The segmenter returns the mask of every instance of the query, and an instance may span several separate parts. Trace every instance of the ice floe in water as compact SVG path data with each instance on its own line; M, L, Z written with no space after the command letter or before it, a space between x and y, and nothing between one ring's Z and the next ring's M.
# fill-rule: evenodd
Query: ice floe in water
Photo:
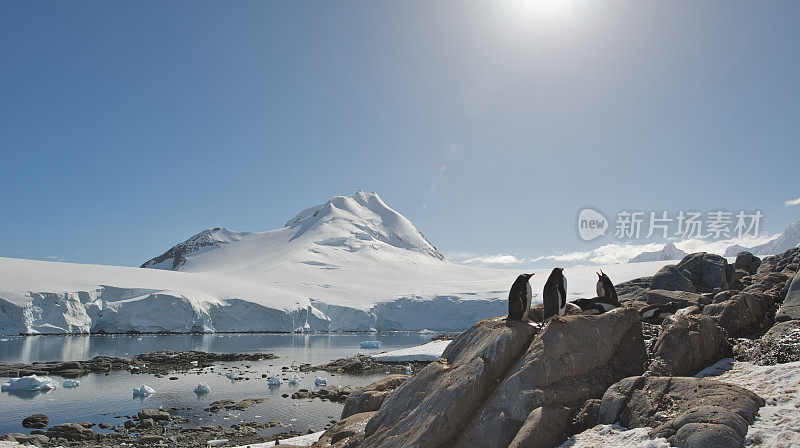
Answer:
M150 395L155 394L156 390L151 387L143 384L138 388L134 388L133 391L133 396L145 397Z
M80 385L80 381L71 379L63 380L62 387L67 388L75 388L79 386Z
M60 383L46 376L31 375L19 378L11 378L8 382L4 383L0 387L1 390L25 391L45 391L55 389Z
M205 382L201 382L194 388L194 392L197 394L206 394L210 392L210 388L208 384Z
M328 384L327 383L327 378L317 377L315 379L315 385L319 386Z

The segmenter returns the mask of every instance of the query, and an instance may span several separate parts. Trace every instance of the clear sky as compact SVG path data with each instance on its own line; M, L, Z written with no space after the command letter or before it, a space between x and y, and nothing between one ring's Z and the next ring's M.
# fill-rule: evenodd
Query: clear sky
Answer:
M800 217L800 207L784 204L800 196L800 110L800 2L690 1L308 1L134 1L2 1L0 12L0 256L136 266L204 228L222 226L247 232L278 228L303 208L361 189L377 191L388 204L410 218L439 249L449 253L538 255L588 250L611 240L584 242L576 234L577 211L589 205L612 217L618 210L761 210L764 230L777 232Z

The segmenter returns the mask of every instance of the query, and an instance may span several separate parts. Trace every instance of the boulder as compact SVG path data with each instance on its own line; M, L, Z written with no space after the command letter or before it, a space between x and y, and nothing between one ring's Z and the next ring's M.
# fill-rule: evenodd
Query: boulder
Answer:
M650 289L666 290L671 291L678 291L695 292L696 288L691 280L685 277L675 265L668 265L663 267L654 275L650 284Z
M721 256L704 252L699 252L688 255L681 260L676 267L686 278L690 280L698 292L712 292L716 289L727 289L729 284L727 262L727 260Z
M671 302L675 302L684 306L688 306L696 304L701 301L701 294L684 291L667 290L659 289L654 289L647 292L647 296L646 300L648 304L665 304Z
M561 406L578 410L588 398L600 398L609 385L625 377L642 374L647 358L638 311L628 308L619 308L597 316L571 316L556 320L551 320L487 400L477 416L466 430L460 442L449 445L460 447L507 447L526 424L528 431L539 426L543 419L548 420Z
M780 322L792 320L800 320L800 270L793 277L789 283L789 287L782 304L775 317L775 322Z
M675 377L628 377L612 386L604 394L600 408L598 422L602 424L618 423L625 428L651 427L650 437L665 437L672 446L698 448L706 446L721 447L735 446L741 447L749 425L764 402L762 398L744 388L707 378Z
M334 424L322 434L314 446L328 446L336 444L345 439L350 438L364 431L367 421L375 415L375 412L364 412L355 414L341 420Z
M340 419L344 419L352 415L366 412L377 411L381 406L387 395L410 377L409 375L395 374L381 379L361 388L354 390L345 401L343 410Z
M706 316L694 314L677 314L666 319L658 338L653 347L653 354L654 358L648 370L649 374L665 376L676 376L693 374L727 355L731 351L726 335L713 318Z
M522 322L508 321L498 318L491 318L477 323L456 337L439 360L429 364L413 377L405 381L392 393L387 396L379 411L368 422L365 429L365 437L358 447L428 447L433 448L447 446L461 434L497 384L528 347L539 327Z
M586 430L592 428L598 424L599 412L602 401L601 399L591 399L586 401L573 420L573 424L572 433L577 434Z
M793 320L778 323L759 339L754 348L751 354L747 357L749 361L761 365L772 365L780 363L784 363L800 361L800 320Z
M34 414L22 420L22 426L25 428L46 428L49 423L49 419L47 415L41 414Z
M138 414L138 419L145 419L149 418L155 421L171 421L171 415L167 412L158 410L150 409L142 409Z
M94 439L94 432L77 423L67 423L54 426L48 429L45 433L46 436L50 438L63 438L72 441L85 441Z
M730 299L717 303L713 303L708 305L703 308L703 314L712 317L718 325L726 331L729 336L733 336L739 331L750 327L761 322L767 309L771 304L771 297L766 295L762 295L744 292L732 296Z
M756 273L761 263L761 259L753 255L752 253L744 251L737 254L734 264L734 268L737 270L742 270L746 271L748 275L752 275Z
M569 429L571 424L570 420L573 413L570 408L558 405L550 405L537 408L531 412L525 422L507 448L550 447L555 447L562 443L566 438L566 433Z

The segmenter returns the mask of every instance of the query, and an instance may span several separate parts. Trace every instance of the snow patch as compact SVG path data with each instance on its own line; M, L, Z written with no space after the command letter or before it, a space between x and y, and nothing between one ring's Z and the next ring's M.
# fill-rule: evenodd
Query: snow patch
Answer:
M388 352L372 356L376 361L391 362L407 362L418 361L422 362L435 361L440 358L442 354L451 341L449 340L437 340L418 346Z

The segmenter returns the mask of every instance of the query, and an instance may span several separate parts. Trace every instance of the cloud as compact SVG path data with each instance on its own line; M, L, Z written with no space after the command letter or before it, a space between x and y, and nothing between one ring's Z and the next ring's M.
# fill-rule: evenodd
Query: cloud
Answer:
M791 206L800 205L800 197L792 200L785 201L785 205L787 206Z
M642 244L620 243L610 243L591 250L552 254L528 258L524 258L517 255L499 253L495 254L479 254L467 252L455 252L446 254L448 260L458 264L485 267L512 267L512 265L529 266L555 262L564 266L620 264L624 263L643 252L661 251L666 243L650 243ZM766 234L757 237L749 236L724 240L707 241L700 239L692 239L676 241L672 241L676 247L688 253L703 251L722 255L727 248L733 245L740 245L744 247L751 247L762 244L778 236Z

